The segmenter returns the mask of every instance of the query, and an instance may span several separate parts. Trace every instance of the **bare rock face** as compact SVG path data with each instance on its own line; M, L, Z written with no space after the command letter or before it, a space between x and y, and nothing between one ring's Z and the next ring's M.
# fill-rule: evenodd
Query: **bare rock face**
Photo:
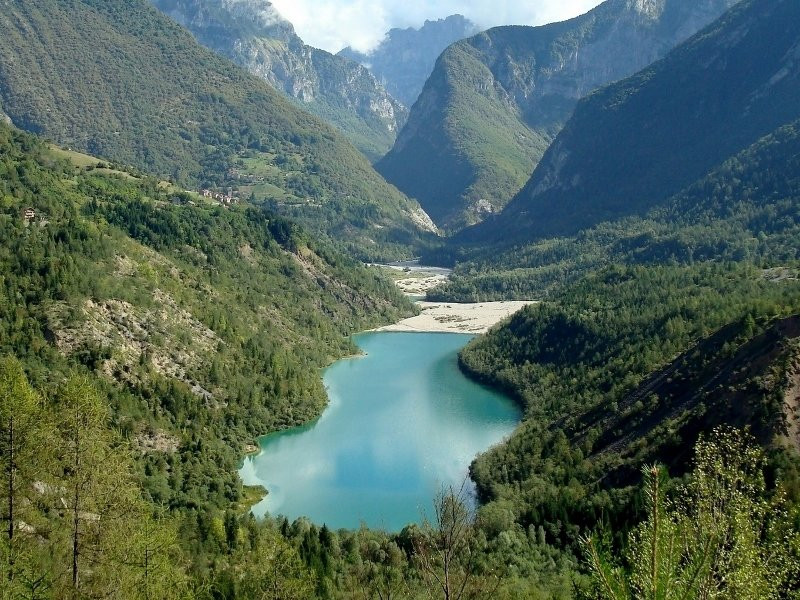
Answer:
M496 65L500 83L514 98L532 125L552 126L555 119L562 122L571 114L575 102L597 88L631 75L666 55L672 49L717 18L739 0L611 0L576 21L588 21L581 24L585 34L558 36L550 47L562 46L563 50L554 52L550 61L538 61L538 67L523 60L506 62L502 46L486 53ZM550 110L551 105L561 106L561 110Z
M13 123L11 119L3 110L1 104L0 106L0 123L1 123L14 126L13 125Z
M608 0L586 14L565 22L538 27L511 26L494 28L452 45L441 55L391 152L375 166L388 180L409 195L416 198L440 226L453 232L484 219L487 215L504 207L522 188L553 139L571 115L579 99L608 84L631 75L665 56L668 52L719 17L739 0ZM431 172L447 172L455 174L447 188L427 174Z
M392 29L378 46L367 53L357 51L350 47L344 49L338 54L365 65L381 82L392 95L409 107L416 101L440 54L451 44L475 34L480 30L476 25L461 15L454 15L434 21L426 21L421 28Z
M354 144L372 159L378 158L390 148L397 132L407 116L406 108L393 98L366 68L355 62L306 45L295 32L292 24L285 20L268 0L151 0L156 7L192 32L200 43L229 58L277 88L312 112L329 121L347 135Z

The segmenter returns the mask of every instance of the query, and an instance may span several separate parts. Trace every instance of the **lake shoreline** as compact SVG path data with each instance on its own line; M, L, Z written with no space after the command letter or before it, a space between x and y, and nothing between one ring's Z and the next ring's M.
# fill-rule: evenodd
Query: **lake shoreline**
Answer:
M486 333L490 329L526 306L538 303L533 301L509 301L474 303L432 302L418 300L414 302L421 310L420 314L383 326L352 334L355 335L374 333L467 335L473 337ZM416 267L409 277L408 267L390 266L383 265L396 273L394 279L396 284L408 297L424 293L450 276L442 269L432 274L423 267ZM263 443L270 437L283 435L294 429L311 427L320 420L331 405L330 389L325 385L328 400L318 416L303 425L273 431L257 437L254 441L246 445L244 455L240 463L240 478L242 468L247 461L260 457L263 452ZM266 485L246 481L242 478L243 488L248 492L245 504L251 512L259 504L267 499L270 493ZM456 361L456 368L467 379L495 393L506 395L519 410L519 402L504 391L482 381L462 365L459 356ZM324 369L323 373L338 362L349 362L355 359L368 359L369 353L359 346L359 352L336 359ZM258 489L265 491L259 501Z
M339 360L325 371L324 382L331 402L317 421L259 438L262 453L244 459L239 472L243 484L268 488L269 495L250 509L257 518L282 514L291 520L305 515L318 525L324 523L335 529L355 529L362 523L396 533L409 523L417 523L433 508L429 505L442 483L457 483L466 476L473 457L506 440L518 426L523 412L509 396L469 379L459 368L457 352L472 338L472 334L434 332L426 335L406 332L362 332L353 339L364 352L365 361Z
M416 303L421 309L421 313L393 324L377 328L371 331L386 332L441 333L484 334L493 327L527 306L536 303L532 301L508 301L473 303L433 302L421 301Z
M381 265L377 264L369 265L383 270L394 281L396 286L420 308L420 314L391 324L370 330L380 332L439 333L459 333L477 335L484 334L492 328L526 306L538 303L534 301L506 301L467 303L449 302L432 302L425 299L428 292L449 279L452 270L439 267L432 267L421 265L415 261L410 262Z

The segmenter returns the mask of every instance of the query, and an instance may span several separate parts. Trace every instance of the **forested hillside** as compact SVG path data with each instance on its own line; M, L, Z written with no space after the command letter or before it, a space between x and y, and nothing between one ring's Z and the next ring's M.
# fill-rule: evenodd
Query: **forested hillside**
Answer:
M364 258L410 255L410 247L423 237L427 219L417 206L379 178L362 155L329 126L296 107L266 83L199 45L192 36L144 0L131 2L84 0L66 3L49 0L7 2L0 16L0 105L17 126L51 138L60 144L123 163L194 189L209 188L221 192L232 190L241 198L263 202L304 222L311 231L328 234Z
M440 226L454 232L500 211L524 185L556 134L569 118L578 100L598 87L631 75L658 59L733 6L735 0L660 0L644 2L608 0L588 13L568 21L537 27L497 27L451 46L441 56L392 151L375 166L391 182L419 201Z
M99 432L115 428L137 457L121 478L139 482L146 500L171 509L184 539L201 543L209 535L208 524L245 499L235 468L247 444L263 433L307 421L319 413L327 399L317 370L354 349L343 335L411 313L412 308L389 282L307 237L298 227L257 207L225 208L202 204L198 197L163 189L156 180L90 167L76 168L33 137L2 126L0 130L1 271L0 354L18 357L30 382L49 399L51 391L68 403L95 395L92 426ZM72 374L77 378L60 392L63 381ZM41 453L49 444L36 437ZM122 440L113 441L101 438L115 449ZM106 473L104 464L92 467Z
M472 469L488 511L494 505L511 511L519 525L543 528L548 539L557 545L578 546L581 536L601 519L623 530L637 504L633 492L642 466L656 461L670 465L674 475L687 470L689 451L699 434L721 424L748 426L771 453L771 469L779 474L794 502L800 498L800 460L796 424L798 335L797 316L800 285L796 266L779 279L752 264L709 264L686 266L609 267L562 291L555 302L529 308L514 316L509 323L470 345L462 354L462 366L489 384L500 385L521 399L527 415L523 424L507 444L480 457Z
M473 245L447 250L438 259L461 261L450 281L429 294L430 298L470 301L504 298L541 298L557 295L562 287L611 262L629 265L666 263L685 264L702 261L748 261L777 268L798 260L800 185L800 124L796 121L782 127L716 168L704 177L644 216L609 221L585 230L574 236L549 238L534 243L522 244L501 252L491 246Z
M296 34L291 23L283 19L271 3L264 0L240 0L233 4L219 0L152 0L154 5L191 31L200 43L229 58L255 75L264 78L304 108L335 126L373 162L388 151L407 116L407 109L392 97L366 68L352 61L306 45Z

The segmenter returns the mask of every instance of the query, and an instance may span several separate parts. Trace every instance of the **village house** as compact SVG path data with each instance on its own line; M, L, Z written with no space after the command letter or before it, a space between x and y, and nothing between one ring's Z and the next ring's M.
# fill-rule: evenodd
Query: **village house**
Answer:
M233 192L229 190L227 193L214 192L210 190L206 189L201 189L200 194L205 198L212 199L217 201L223 205L232 205L236 203L236 199L233 195Z

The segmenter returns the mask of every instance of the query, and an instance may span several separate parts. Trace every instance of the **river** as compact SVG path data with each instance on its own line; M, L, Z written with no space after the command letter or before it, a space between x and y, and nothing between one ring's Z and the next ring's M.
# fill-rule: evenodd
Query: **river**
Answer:
M302 516L333 528L356 528L362 525L394 531L432 514L433 499L443 485L460 486L474 457L510 435L521 417L518 409L509 398L467 379L457 367L457 352L474 336L464 334L373 332L353 336L365 356L338 361L323 373L330 403L320 418L309 425L266 436L259 441L260 453L245 459L240 474L245 484L264 486L270 493L252 509L255 515L286 515L290 520Z

